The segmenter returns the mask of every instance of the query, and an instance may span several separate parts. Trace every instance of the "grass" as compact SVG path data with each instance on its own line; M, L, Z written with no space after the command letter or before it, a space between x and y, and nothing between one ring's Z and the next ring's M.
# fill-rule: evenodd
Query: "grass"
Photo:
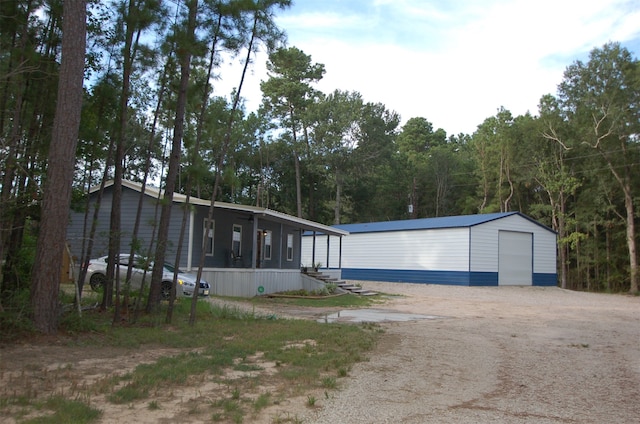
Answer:
M46 424L69 423L82 424L96 422L102 414L100 410L90 407L83 402L66 399L60 396L55 396L42 403L36 403L35 407L41 410L48 411L48 414L37 417L21 421L22 424Z
M213 382L228 386L217 393L197 394L204 399L197 409L186 413L206 414L206 420L217 422L248 422L252 413L256 414L284 399L299 396L311 407L312 391L319 389L332 390L337 387L336 377L346 376L353 363L366 359L366 352L372 349L381 331L379 326L346 324L328 324L307 320L288 320L259 315L232 307L216 307L206 302L198 302L197 319L195 326L188 326L189 298L176 302L172 325L164 325L164 316L141 316L136 325L112 327L110 313L85 312L81 318L64 318L70 324L72 337L66 339L70 348L92 346L139 354L149 349L176 348L180 353L161 357L149 363L138 364L131 372L106 375L89 384L78 381L65 381L64 395L58 394L43 401L44 391L38 392L32 388L62 382L74 370L62 368L39 376L46 381L35 382L23 393L15 388L0 390L0 416L13 417L18 423L21 417L38 415L27 423L67 422L88 423L97 422L101 412L94 407L96 397L105 396L108 402L120 405L140 404L147 410L161 409L158 395L165 397L184 387L194 387L196 392L204 383ZM253 302L291 303L320 306L368 306L372 300L349 295L324 300L288 299L260 299ZM297 417L281 416L274 422L297 422ZM264 362L275 364L274 372L264 373ZM231 371L245 375L232 381L226 375ZM270 388L265 392L262 386Z
M307 405L310 407L314 407L316 403L316 398L312 395L308 395L307 398Z
M310 307L333 307L356 308L364 308L381 303L380 295L370 296L361 296L350 294L346 294L341 296L329 296L321 298L282 298L278 297L270 298L257 298L252 301L256 304L280 304Z

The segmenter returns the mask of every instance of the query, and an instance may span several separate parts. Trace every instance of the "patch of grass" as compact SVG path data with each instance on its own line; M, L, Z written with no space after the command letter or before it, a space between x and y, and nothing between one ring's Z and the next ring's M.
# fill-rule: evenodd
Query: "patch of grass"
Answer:
M259 371L263 369L264 368L256 364L252 364L240 363L234 366L234 370L239 371L246 372L255 371Z
M319 298L280 298L276 297L272 298L257 298L254 302L261 304L285 304L308 307L346 307L368 307L375 304L380 303L379 295L369 296L361 296L350 294L346 294L341 296L330 296Z
M331 377L324 377L322 380L322 387L329 389L334 389L337 387L337 383L335 378Z
M212 414L212 421L217 422L225 422L242 423L246 412L243 407L240 401L232 399L223 399L216 402L212 405L214 409L219 409Z
M116 373L104 375L88 385L79 386L60 399L69 403L65 406L46 406L54 411L50 422L91 422L98 412L77 401L77 395L106 394L108 401L119 404L133 404L144 402L150 411L159 408L158 402L154 400L159 393L171 397L173 389L199 383L211 378L225 381L224 373L231 370L252 372L251 378L241 378L231 383L231 395L221 401L211 401L210 420L224 422L242 422L246 414L255 413L291 395L303 395L317 388L320 381L327 389L334 385L321 379L328 374L342 376L355 361L363 360L378 338L380 326L362 326L350 324L324 324L309 320L275 319L228 306L218 307L206 302L198 302L196 325L188 325L190 298L176 302L171 325L164 324L164 303L157 315L141 315L137 323L119 326L111 326L112 314L87 310L80 318L66 320L73 337L64 339L71 346L96 346L139 354L149 349L176 349L182 353L167 355L141 364L122 376ZM11 410L11 417L23 416L37 409L39 395L37 391L31 390L27 392L0 395L0 416ZM253 356L262 352L262 360L275 363L274 373L264 374L260 361L245 362L246 358ZM279 387L274 393L264 393L252 400L250 393L267 381L270 387ZM359 304L370 300L355 296L348 295L331 299L348 299ZM58 378L70 370L59 369L49 373L45 378L50 379ZM279 417L284 422L298 422L296 417ZM75 415L71 418L59 415L67 411ZM19 400L23 405L16 413Z
M273 419L272 424L302 424L303 422L301 419L296 416L291 416L288 412L285 416L278 415Z
M253 403L253 409L257 412L265 408L271 404L271 399L272 397L270 392L265 392L260 395Z
M240 389L237 387L235 387L232 392L232 399L235 400L239 400L240 398Z
M307 406L312 407L314 407L316 403L316 399L315 396L309 395L307 397Z
M149 393L149 389L148 388L136 383L130 383L119 389L108 397L109 401L116 404L121 404L130 403L134 401L147 398Z
M589 348L590 346L590 345L586 343L582 343L576 344L578 343L572 343L574 344L570 344L569 347L576 348Z
M56 396L49 399L41 406L46 412L51 411L53 413L22 421L23 424L41 424L74 423L81 424L94 422L102 415L101 411L90 407L82 402L66 399L60 396Z

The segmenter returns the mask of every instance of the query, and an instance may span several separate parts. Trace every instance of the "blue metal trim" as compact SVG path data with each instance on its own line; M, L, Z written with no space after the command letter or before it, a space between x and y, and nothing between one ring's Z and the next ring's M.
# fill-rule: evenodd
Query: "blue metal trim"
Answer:
M533 286L543 286L554 287L558 285L557 273L533 273Z
M349 280L377 281L418 283L469 286L469 273L458 271L440 271L418 270L369 269L342 268L342 278Z
M342 278L349 280L400 282L430 284L455 285L462 286L498 286L498 272L473 272L451 271L407 270L379 269L366 269L342 268ZM533 278L533 286L557 286L557 274L534 273Z
M470 272L469 286L498 286L498 272Z

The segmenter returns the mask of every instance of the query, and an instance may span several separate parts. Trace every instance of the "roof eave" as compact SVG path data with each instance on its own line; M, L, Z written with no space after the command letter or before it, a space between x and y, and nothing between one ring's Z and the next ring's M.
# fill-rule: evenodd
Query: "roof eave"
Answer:
M344 230L289 215L265 208L254 206L215 201L214 207L249 213L255 216L262 216L269 217L273 220L283 222L293 226L297 226L304 230L315 231L337 236L344 236L349 235L349 231ZM164 190L156 187L145 186L143 194L157 198L163 196ZM142 192L142 184L132 182L123 179L122 185L135 191ZM208 200L193 197L189 197L189 203L192 204L207 207L212 203ZM173 201L179 203L185 203L188 196L178 193L174 193L173 197ZM99 185L91 188L88 193L93 193L99 190ZM113 180L105 182L105 188L113 185Z

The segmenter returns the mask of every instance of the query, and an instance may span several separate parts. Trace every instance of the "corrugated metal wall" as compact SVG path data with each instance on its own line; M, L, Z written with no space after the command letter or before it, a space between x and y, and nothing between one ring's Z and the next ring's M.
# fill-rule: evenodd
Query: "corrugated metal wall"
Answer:
M556 234L520 215L512 215L469 227L361 233L353 233L343 238L342 278L383 281L398 281L466 285L498 285L499 245L499 230L505 230L533 234L533 285L551 286L556 284ZM311 237L306 235L303 239L303 263L311 263ZM316 258L326 254L326 236L316 236Z
M471 228L471 257L470 270L474 272L497 272L498 268L499 253L498 244L499 240L498 232L502 230L533 233L533 272L543 274L556 273L556 238L555 234L518 215L513 215L485 223Z
M356 233L343 237L342 258L342 268L410 270L433 270L468 271L469 267L468 247L469 239L467 228L456 228L452 229L399 231L367 233ZM311 263L311 237L306 235L303 239L303 263ZM316 237L316 258L326 256L326 236ZM332 243L331 247L332 251L339 251L338 243Z
M299 270L255 269L221 269L215 269L203 270L203 278L211 284L211 294L214 295L236 297L251 297L262 294L266 294L299 289L303 288L302 276Z

